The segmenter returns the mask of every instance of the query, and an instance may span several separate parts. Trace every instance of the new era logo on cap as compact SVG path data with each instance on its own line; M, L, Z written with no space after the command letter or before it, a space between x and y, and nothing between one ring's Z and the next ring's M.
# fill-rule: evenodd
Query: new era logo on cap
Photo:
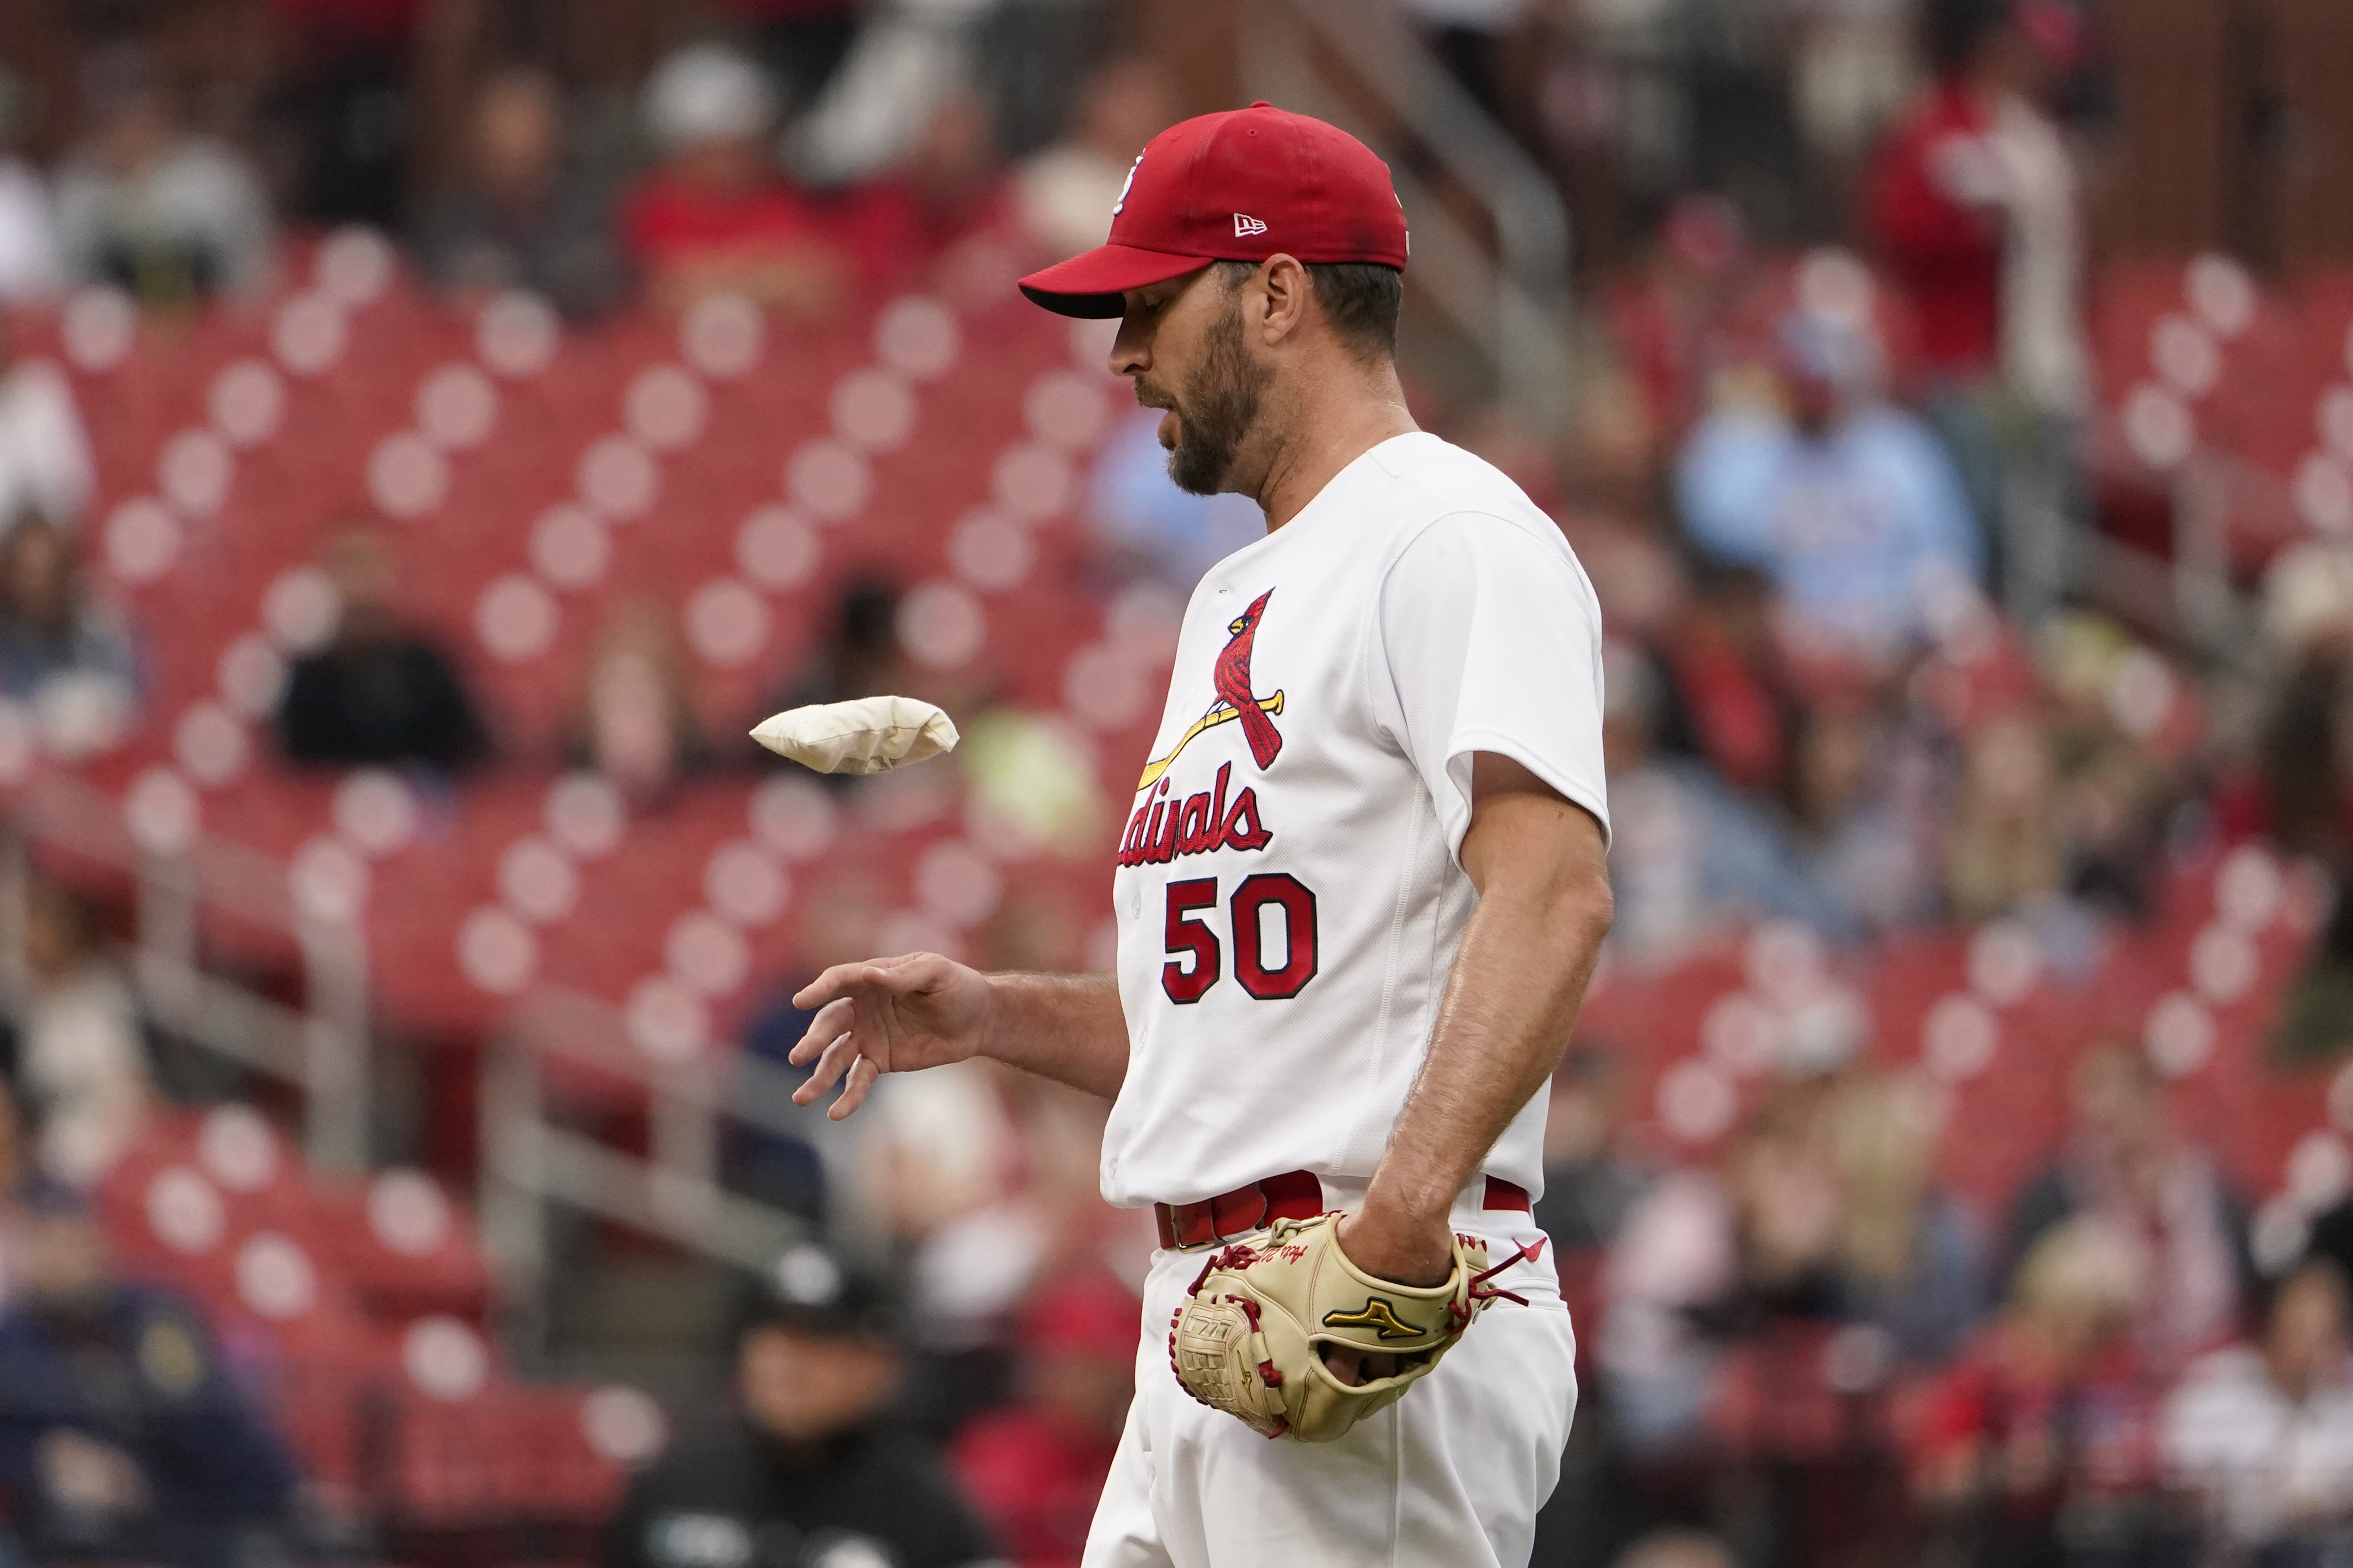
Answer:
M1237 211L1233 216L1234 235L1238 237L1265 234L1269 227L1263 221Z

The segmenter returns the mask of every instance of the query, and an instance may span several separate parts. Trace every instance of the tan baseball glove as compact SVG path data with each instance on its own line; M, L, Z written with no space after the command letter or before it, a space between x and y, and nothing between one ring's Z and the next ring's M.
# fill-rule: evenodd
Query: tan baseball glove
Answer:
M1171 1364L1179 1384L1200 1403L1230 1413L1269 1437L1316 1443L1336 1439L1366 1416L1398 1401L1411 1383L1429 1373L1492 1299L1525 1300L1486 1282L1522 1255L1518 1251L1491 1268L1483 1242L1457 1235L1451 1275L1435 1287L1407 1287L1356 1269L1337 1245L1338 1211L1307 1219L1287 1220L1211 1255L1173 1317L1169 1341ZM1321 1352L1327 1342L1398 1357L1405 1363L1396 1374L1350 1385L1333 1375Z

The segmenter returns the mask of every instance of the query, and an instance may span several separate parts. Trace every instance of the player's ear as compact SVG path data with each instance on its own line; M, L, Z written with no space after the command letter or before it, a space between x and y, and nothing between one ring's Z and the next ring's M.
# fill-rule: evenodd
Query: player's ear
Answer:
M1312 308L1310 278L1303 263L1288 254L1278 254L1260 265L1256 280L1261 292L1255 323L1264 343L1271 346L1282 341L1300 330Z

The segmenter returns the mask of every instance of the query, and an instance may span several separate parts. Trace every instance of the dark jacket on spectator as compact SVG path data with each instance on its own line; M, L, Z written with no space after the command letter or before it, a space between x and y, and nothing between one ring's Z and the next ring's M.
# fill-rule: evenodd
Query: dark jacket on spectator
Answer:
M636 1480L606 1538L604 1568L783 1568L818 1562L857 1545L869 1549L855 1560L892 1563L894 1568L976 1568L997 1558L984 1531L952 1489L935 1458L909 1437L879 1424L853 1429L810 1450L795 1451L733 1420L684 1438Z
M490 748L481 721L456 671L437 649L417 639L330 648L297 661L277 715L278 736L288 757L296 763L320 764L423 765L452 773L482 760Z
M280 1521L291 1500L296 1475L283 1447L221 1365L210 1337L195 1316L168 1295L135 1287L117 1287L81 1318L69 1321L19 1307L0 1319L0 1499L34 1560L161 1563L178 1568L223 1568L236 1561L238 1532ZM47 1494L42 1447L62 1432L115 1450L136 1465L148 1502L142 1513L100 1513L63 1507Z

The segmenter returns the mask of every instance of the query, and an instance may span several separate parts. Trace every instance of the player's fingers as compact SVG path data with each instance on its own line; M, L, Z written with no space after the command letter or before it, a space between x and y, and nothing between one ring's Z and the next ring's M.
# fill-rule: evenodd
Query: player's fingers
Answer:
M828 1045L813 1068L808 1079L796 1093L796 1100L803 1104L811 1103L843 1075L858 1058L854 1034L845 1032Z
M794 1066L807 1066L817 1058L823 1048L849 1029L854 1015L854 1004L845 998L826 1004L818 1009L802 1037L789 1051L787 1060Z
M864 1101L873 1083L880 1076L881 1070L871 1058L860 1056L850 1068L843 1091L828 1111L829 1120L840 1121L854 1113Z
M791 1098L796 1104L805 1107L816 1103L826 1088L829 1080L820 1076L819 1072L813 1070L807 1078L792 1091ZM839 1037L847 1040L847 1035Z
M837 963L793 994L793 1006L803 1008L818 1008L849 994L849 986L859 972L866 968L866 963Z

